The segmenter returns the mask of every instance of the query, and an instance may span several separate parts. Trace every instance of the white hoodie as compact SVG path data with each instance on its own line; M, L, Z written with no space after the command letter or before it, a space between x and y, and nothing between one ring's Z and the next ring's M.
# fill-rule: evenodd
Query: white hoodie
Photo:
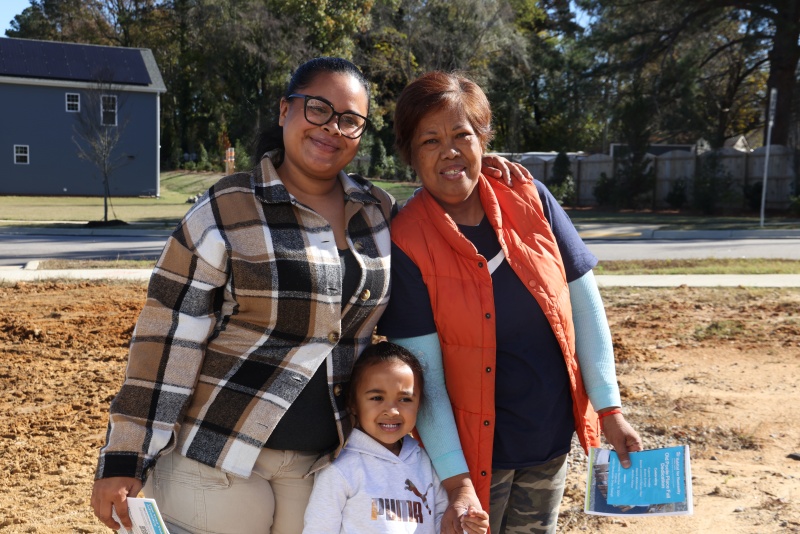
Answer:
M448 503L446 493L434 471L428 455L412 437L406 435L398 456L368 435L354 428L341 454L331 464L316 474L313 491L304 517L305 523L303 534L358 534L409 533L437 534L440 530L441 520Z

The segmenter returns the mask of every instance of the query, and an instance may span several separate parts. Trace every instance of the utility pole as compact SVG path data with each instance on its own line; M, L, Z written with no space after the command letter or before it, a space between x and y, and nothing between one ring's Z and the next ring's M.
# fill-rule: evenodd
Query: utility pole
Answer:
M762 191L760 215L760 227L764 228L764 220L767 185L771 139L771 135L774 122L777 98L778 93L776 88L771 88L770 93L770 99L768 117L767 139L766 146L766 151L764 165L764 171L762 183Z

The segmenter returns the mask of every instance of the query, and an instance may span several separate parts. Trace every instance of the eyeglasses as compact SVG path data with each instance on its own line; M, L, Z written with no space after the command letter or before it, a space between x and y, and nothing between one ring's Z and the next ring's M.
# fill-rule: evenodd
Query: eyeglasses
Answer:
M310 123L315 125L322 126L326 124L335 116L337 117L337 125L339 130L343 136L352 139L356 139L360 137L366 128L368 122L367 118L352 112L336 112L333 105L323 97L300 94L292 94L285 98L304 98L304 115L306 120Z

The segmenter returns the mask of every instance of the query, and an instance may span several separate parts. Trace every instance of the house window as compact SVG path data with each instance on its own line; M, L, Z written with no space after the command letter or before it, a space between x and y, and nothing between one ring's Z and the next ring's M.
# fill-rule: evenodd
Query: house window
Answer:
M76 93L66 93L66 112L80 112L80 94Z
M101 110L102 118L102 125L111 126L117 126L117 97L113 95L103 95L102 98Z
M14 145L14 163L16 164L25 165L29 164L29 145Z

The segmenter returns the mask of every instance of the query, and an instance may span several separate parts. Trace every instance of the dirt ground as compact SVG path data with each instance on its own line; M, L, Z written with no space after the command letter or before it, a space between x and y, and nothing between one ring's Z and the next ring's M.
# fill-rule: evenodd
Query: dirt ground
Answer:
M800 532L800 461L788 457L800 451L800 289L689 288L670 289L607 288L602 290L615 342L619 379L627 416L642 435L647 448L687 443L691 448L695 513L689 517L611 518L583 514L585 456L574 451L566 495L562 505L559 533L749 533ZM88 505L97 451L103 441L108 405L123 379L127 344L146 293L143 283L48 283L0 285L0 528L0 533L97 533L110 531L94 519Z

